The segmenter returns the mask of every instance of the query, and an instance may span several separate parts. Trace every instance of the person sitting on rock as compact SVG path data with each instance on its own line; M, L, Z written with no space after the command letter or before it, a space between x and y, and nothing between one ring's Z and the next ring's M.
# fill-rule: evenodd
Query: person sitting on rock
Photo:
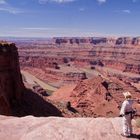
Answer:
M131 137L132 135L132 126L131 121L135 112L135 111L132 107L132 106L134 102L135 101L139 101L137 100L132 99L131 100L132 96L130 92L124 92L123 94L125 98L125 100L122 104L120 112L120 116L124 117L122 118L123 128L123 133L121 135L125 137Z

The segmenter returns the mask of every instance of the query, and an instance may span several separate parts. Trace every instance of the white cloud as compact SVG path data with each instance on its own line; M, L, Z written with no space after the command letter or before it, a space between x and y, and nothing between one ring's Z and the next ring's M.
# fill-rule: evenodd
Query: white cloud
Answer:
M42 4L46 4L47 2L51 2L62 3L66 3L76 1L74 0L39 0L39 3Z
M0 0L0 4L6 4L6 0Z
M23 13L23 11L12 7L7 7L9 6L5 7L0 7L0 12L6 12L12 14L16 14Z
M47 27L28 27L26 28L21 28L24 30L32 30L36 31L39 30L37 31L41 30L39 31L52 30L57 30L61 28L57 28Z
M0 0L0 13L3 12L12 14L16 14L23 13L23 11L15 7L14 7L8 3L7 4L6 0Z
M131 14L131 10L127 9L123 9L125 10L116 10L113 12L118 13L122 13Z
M132 13L131 12L131 11L127 9L121 11L128 14Z
M13 33L15 37L16 34L16 36L33 37L71 37L69 36L74 37L76 36L81 37L85 37L94 36L95 34L95 32L90 31L92 32L85 30L87 29L85 29L69 28L57 27L25 27L18 29L14 30L14 32L16 31L15 35L12 30L9 34L12 36ZM0 35L2 34L0 31Z
M108 0L97 0L100 4L104 3Z

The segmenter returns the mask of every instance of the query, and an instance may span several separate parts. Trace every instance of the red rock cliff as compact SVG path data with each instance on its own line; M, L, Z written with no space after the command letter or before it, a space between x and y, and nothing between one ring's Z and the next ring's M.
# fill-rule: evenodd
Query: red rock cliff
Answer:
M11 114L11 107L14 101L20 101L23 88L24 88L24 85L23 85L21 76L20 71L18 58L18 54L17 49L15 45L16 44L11 44L3 43L4 42L0 43L0 114L9 115Z

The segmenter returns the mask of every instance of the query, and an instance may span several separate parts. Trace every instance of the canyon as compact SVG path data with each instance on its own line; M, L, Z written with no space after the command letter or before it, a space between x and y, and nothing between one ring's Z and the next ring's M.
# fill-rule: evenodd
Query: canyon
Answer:
M98 71L98 73L105 73L109 75L107 76L114 75L118 75L118 77L128 78L130 80L135 81L139 81L140 65L140 56L139 54L140 50L139 37L132 38L128 37L116 38L100 38L95 37L93 38L56 38L40 40L39 39L20 41L15 41L18 47L20 59L21 68L27 70L41 78L42 80L51 84L56 86L54 87L59 87L67 83L67 84L80 81L88 78L94 75L97 75L94 70ZM126 73L131 73L130 75ZM32 67L32 69L29 68Z
M140 44L140 37L123 37L115 38L111 37L105 38L106 37L70 38L67 37L63 38L59 38L37 39L29 40L15 41L19 51L19 58L21 69L33 75L45 83L52 87L51 90L46 90L50 96L46 98L54 101L62 107L66 106L64 110L67 110L66 103L70 103L71 108L76 114L68 115L64 113L64 116L68 116L97 117L114 117L118 115L121 104L124 99L122 94L124 91L128 91L132 92L134 98L139 98L140 86ZM140 108L139 106L135 107L139 110ZM104 109L99 111L99 108L103 108Z
M10 43L1 40L0 47L0 120L0 139L9 139L9 137L14 140L23 139L52 139L57 140L62 139L87 139L91 140L95 138L103 140L115 138L114 139L126 140L126 138L121 137L121 119L119 116L118 118L121 105L124 99L123 92L126 91L130 91L134 100L140 98L140 80L139 57L140 49L139 38L120 38L116 39L112 38L94 38L94 41L90 38L55 38L48 40L35 40L6 40ZM140 130L139 128L140 104L135 103L133 107L137 109L137 115L133 123L133 127L135 135L129 139L136 140L140 138L139 134Z
M19 74L21 79L20 70L21 68L22 77L25 87L24 93L22 95L22 99L21 104L17 110L16 108L15 114L22 116L29 114L35 114L36 117L41 114L47 116L53 114L57 116L72 117L114 117L119 115L119 111L121 104L124 99L122 93L125 91L129 91L133 94L133 98L140 98L140 74L139 64L140 59L139 55L140 51L140 41L139 37L132 38L128 37L116 38L94 37L92 38L60 38L38 39L28 39L6 40L9 42L14 42L18 48L20 69L19 70L19 65L17 65ZM38 105L38 113L35 113L35 110L30 111L31 108L36 108L35 102L43 105ZM40 102L45 102L51 106L52 105L51 109L42 103ZM33 96L38 96L42 101L37 102L37 97L31 97ZM140 110L139 105L135 105L135 109ZM44 107L51 111L45 110L46 114L43 113ZM34 98L33 102L26 98ZM56 110L57 114L53 113L53 109ZM27 105L29 101L31 105ZM19 59L16 56L17 61ZM9 65L9 63L5 62Z

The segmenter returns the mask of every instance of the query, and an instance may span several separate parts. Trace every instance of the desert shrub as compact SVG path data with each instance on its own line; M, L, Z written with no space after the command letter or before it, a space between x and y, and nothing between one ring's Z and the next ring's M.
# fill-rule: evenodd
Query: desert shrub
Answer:
M64 63L68 63L68 59L65 57L64 56L63 61Z
M94 70L96 68L94 66L90 66L92 67L90 68Z
M56 64L55 69L59 69L61 68L57 65Z

